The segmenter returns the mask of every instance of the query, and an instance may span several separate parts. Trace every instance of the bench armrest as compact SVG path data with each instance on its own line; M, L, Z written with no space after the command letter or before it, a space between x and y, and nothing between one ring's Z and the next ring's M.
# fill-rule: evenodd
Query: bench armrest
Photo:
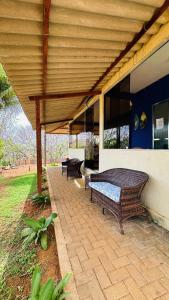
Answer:
M141 194L146 183L146 182L144 183L136 186L128 187L122 187L121 190L121 201L124 201L136 198L139 199L141 196Z

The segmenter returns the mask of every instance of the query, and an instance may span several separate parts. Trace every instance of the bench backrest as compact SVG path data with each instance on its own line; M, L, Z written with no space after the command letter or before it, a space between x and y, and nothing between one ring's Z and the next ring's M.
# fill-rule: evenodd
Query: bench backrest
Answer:
M148 176L146 173L139 171L130 169L120 168L116 168L108 170L107 170L101 173L100 175L107 181L121 187L121 188L128 187L134 187L139 185L143 185L147 182L148 178Z

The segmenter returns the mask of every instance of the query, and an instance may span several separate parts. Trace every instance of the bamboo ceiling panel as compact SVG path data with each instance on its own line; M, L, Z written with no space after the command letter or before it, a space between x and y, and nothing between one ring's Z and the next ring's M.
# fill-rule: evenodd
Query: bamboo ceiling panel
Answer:
M3 65L19 99L26 113L34 128L35 128L35 103L29 100L29 96L44 94L44 79L45 81L45 94L89 91L112 63L133 39L136 34L141 30L145 22L149 21L153 15L156 9L163 5L164 0L73 0L52 0L49 16L48 53L45 78L44 76L43 35L43 26L44 22L43 11L43 0L2 0L0 8L0 61ZM46 125L46 132L67 132L68 128L64 126L64 122L58 123L57 121L73 118L81 106L80 106L84 97L73 97L75 98L45 100L45 112L42 100L41 103L41 122L49 122L56 121L56 124L50 124ZM167 9L144 35L99 84L95 89L101 89L106 82L146 43L148 42L152 35L156 34L159 30L161 25L166 24L169 20L169 12Z

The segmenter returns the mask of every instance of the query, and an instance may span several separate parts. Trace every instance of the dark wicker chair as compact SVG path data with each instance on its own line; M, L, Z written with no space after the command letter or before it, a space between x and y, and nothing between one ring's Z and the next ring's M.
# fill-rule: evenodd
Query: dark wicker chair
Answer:
M79 159L73 158L75 159L67 159L67 160L62 162L62 176L65 172L67 175L67 166L74 162L79 162Z
M82 177L80 169L83 162L84 161L78 161L74 162L70 162L72 163L68 164L67 169L67 181L69 176L70 177L80 178Z
M147 211L143 206L141 202L141 194L144 187L149 178L147 174L143 172L139 171L121 168L114 168L116 169L111 169L98 174L91 174L91 182L107 182L117 186L121 188L119 202L114 201L106 196L102 193L92 188L91 191L91 201L95 201L101 204L103 208L103 215L106 210L110 211L116 218L119 222L121 234L124 234L123 226L123 222L129 218L135 216L143 215L144 216L150 217Z

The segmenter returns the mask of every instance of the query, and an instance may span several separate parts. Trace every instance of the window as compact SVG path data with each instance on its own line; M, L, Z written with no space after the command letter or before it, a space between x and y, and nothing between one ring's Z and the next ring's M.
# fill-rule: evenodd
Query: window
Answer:
M85 157L85 166L92 169L98 169L99 167L99 101L98 101L86 111L86 138Z
M85 116L84 113L78 117L75 121L70 124L69 142L69 147L72 148L84 148L85 146L85 125L84 120Z
M124 149L129 148L130 119L131 105L130 96L130 79L131 78L127 77L120 83L115 87L105 96L104 107L104 148L107 149L120 149L118 148Z
M124 149L128 149L129 147L129 127L130 129L129 125L123 125L125 126L121 126L120 129L120 143L119 148Z
M130 120L130 109L131 109L129 100L115 99L113 99L109 97L108 96L105 100L104 124L104 148L107 149L117 149L119 148L124 149L129 148Z
M117 148L117 138L118 140L117 128L112 128L104 130L104 148L109 149L109 148L113 149L114 147L114 149Z
M82 132L78 134L77 137L77 148L85 148L86 140L86 133L84 132Z
M77 139L76 135L72 134L70 135L69 136L69 148L77 148Z
M98 101L90 107L86 111L70 124L69 141L69 148L84 148L85 150L85 166L90 168L93 169L98 169L99 161L99 101Z

